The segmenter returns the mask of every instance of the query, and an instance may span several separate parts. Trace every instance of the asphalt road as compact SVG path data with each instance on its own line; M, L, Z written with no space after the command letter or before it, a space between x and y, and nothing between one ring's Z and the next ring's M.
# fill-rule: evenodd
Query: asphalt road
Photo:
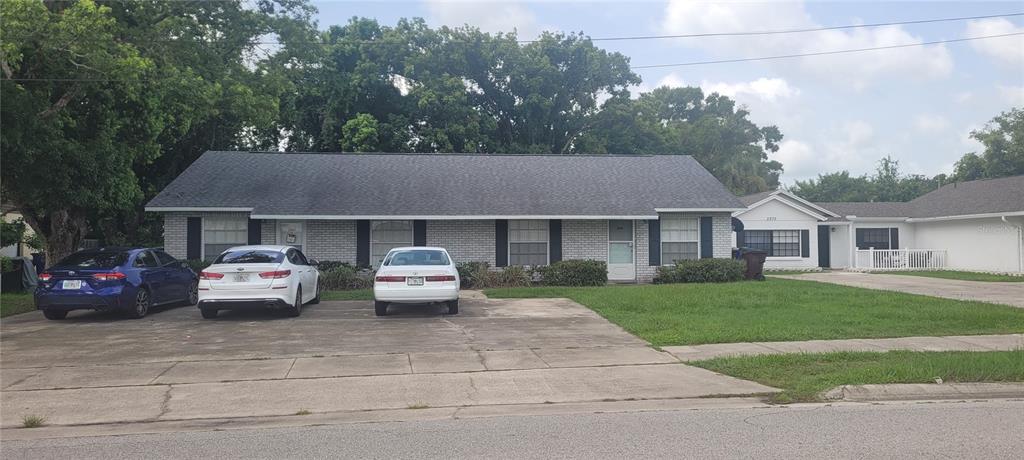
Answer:
M1024 447L1024 401L988 401L826 406L818 405L748 409L704 409L700 410L490 418L415 422L364 423L313 427L76 438L0 443L0 454L4 459L93 458L450 458L820 458L1018 458Z

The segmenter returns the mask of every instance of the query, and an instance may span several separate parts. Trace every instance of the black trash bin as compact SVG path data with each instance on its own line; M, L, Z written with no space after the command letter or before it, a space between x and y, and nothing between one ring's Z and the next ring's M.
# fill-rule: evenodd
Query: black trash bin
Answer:
M763 272L764 265L767 255L767 251L745 248L741 248L739 252L742 258L746 263L745 279L750 280L757 280L761 281L765 280Z

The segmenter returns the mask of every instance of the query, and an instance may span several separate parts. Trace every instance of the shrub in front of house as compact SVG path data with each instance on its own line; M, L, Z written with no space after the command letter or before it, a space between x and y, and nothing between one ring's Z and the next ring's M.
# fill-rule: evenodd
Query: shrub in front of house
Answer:
M338 262L321 262L317 268L320 272L320 280L323 290L346 290L367 289L372 287L372 280L373 272L361 272L350 264Z
M200 259L189 259L184 261L197 275L204 269L211 265L211 261L204 260Z
M658 272L654 279L654 283L658 284L677 283L713 283L730 282L743 280L746 267L744 261L732 259L720 259L711 258L703 259L678 261L675 265L659 267Z
M488 281L490 277L490 268L488 262L471 261L467 262L459 262L456 266L460 278L461 288L466 289L482 288L484 283Z
M532 285L533 281L533 275L534 271L531 269L527 269L521 266L508 266L497 272L491 272L492 276L490 281L490 285L484 287L504 288L521 287L528 287Z
M607 265L604 261L592 260L563 260L537 269L540 275L542 284L552 286L601 286L607 284Z

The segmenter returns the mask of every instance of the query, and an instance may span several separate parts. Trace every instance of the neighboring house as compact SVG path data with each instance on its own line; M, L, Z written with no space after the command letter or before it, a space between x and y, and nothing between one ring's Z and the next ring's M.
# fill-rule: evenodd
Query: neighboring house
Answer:
M457 262L478 261L497 267L512 265L536 266L569 259L606 260L611 281L651 281L658 266L682 259L729 258L732 246L731 213L745 206L692 157L681 155L497 155L452 154L302 154L207 152L147 204L146 210L163 213L165 248L174 257L210 260L230 246L256 243L296 245L312 258L375 266L391 247L421 245L446 247Z
M750 195L740 198L749 208L733 214L744 223L744 230L736 235L738 246L755 247L769 251L767 267L773 269L796 268L801 269L826 268L887 269L939 268L997 272L1024 273L1024 175L1003 178L952 183L908 202L883 202L811 203L783 190Z
M0 248L0 255L7 257L30 257L33 250L30 246L24 243L10 245L6 247ZM0 207L0 215L4 222L13 222L17 221L23 217L21 213L11 205L7 203L3 203ZM23 236L23 241L33 236L34 232L26 222L25 227L25 232Z

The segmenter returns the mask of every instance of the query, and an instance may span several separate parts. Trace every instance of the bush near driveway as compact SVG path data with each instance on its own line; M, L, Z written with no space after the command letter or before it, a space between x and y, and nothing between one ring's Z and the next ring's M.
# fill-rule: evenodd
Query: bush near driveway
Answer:
M458 270L462 289L477 289L507 287L525 287L532 285L534 271L520 266L509 266L499 270L492 270L487 262L463 262L456 265Z
M542 266L537 269L543 285L556 286L602 286L607 284L607 265L604 261L590 260L562 260L547 266Z
M320 281L324 290L348 290L367 289L372 288L372 280L373 272L368 272L364 273L359 271L354 267L348 264L338 263L322 263L317 267L320 272Z
M732 259L718 259L710 258L708 259L686 260L678 261L675 265L659 267L654 280L655 284L680 283L715 283L739 281L743 280L746 266L744 261Z
M687 345L691 344L805 340L1020 333L1024 331L1024 309L971 301L964 301L798 280L772 278L764 282L710 283L590 287L550 287L486 290L485 294L492 298L540 298L565 297L587 306L628 331L656 345Z
M906 351L878 352L841 352L814 354L786 354L720 358L688 363L713 371L783 389L783 393L772 396L776 402L814 401L826 390L842 385L905 383L932 383L938 377L944 382L1024 382L1024 350L1010 351L976 352L961 351L953 352L922 352Z

